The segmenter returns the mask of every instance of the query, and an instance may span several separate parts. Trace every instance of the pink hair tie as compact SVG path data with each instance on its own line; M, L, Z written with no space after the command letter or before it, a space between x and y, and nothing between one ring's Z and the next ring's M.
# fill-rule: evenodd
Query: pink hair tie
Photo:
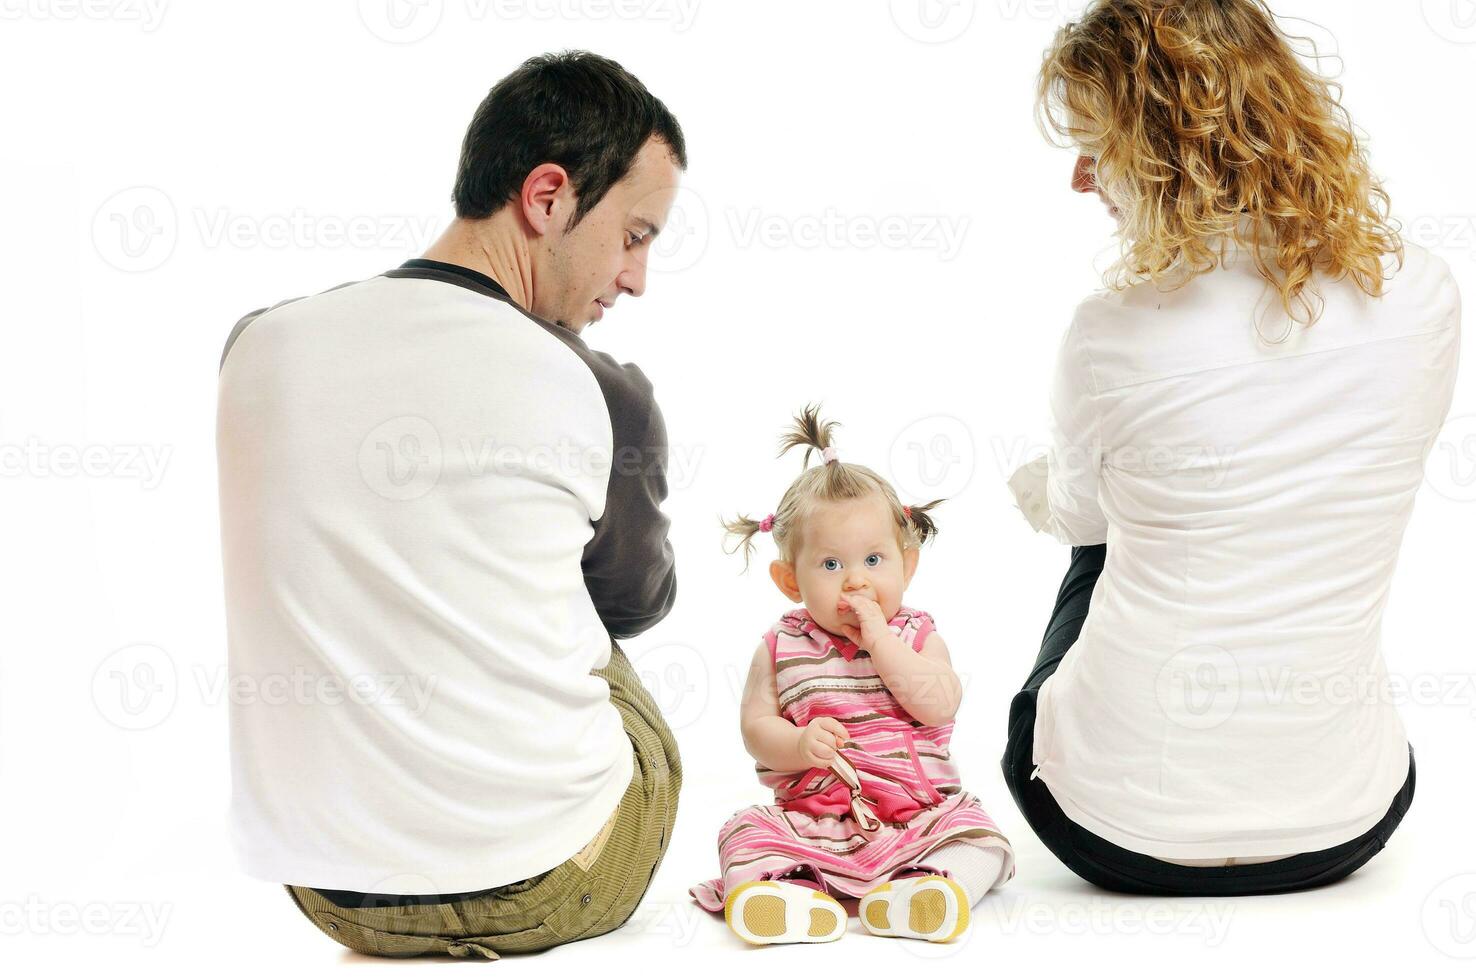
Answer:
M771 513L759 522L759 530L762 532L767 533L772 530L774 522L774 514Z
M836 448L832 447L828 447L822 450L822 456L826 464L838 460L838 452Z
M910 520L912 515L912 510L910 506L904 506L903 509L905 517Z

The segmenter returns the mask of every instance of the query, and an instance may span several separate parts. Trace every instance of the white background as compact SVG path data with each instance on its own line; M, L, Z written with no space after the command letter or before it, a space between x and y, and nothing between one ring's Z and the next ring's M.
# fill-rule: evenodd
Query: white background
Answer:
M0 678L0 966L34 973L100 971L119 976L189 976L227 961L248 974L342 966L432 970L439 962L381 963L346 953L303 920L279 887L241 876L227 844L227 710L213 447L216 360L229 329L245 311L377 273L419 253L449 217L449 189L464 127L487 88L529 54L583 46L620 59L676 112L687 134L692 168L645 298L625 301L584 337L651 376L673 440L671 501L681 594L672 616L628 647L679 735L687 771L676 834L643 908L622 932L488 969L680 972L969 970L1190 971L1202 976L1355 967L1405 974L1469 970L1476 955L1476 837L1470 829L1476 713L1469 546L1476 537L1476 398L1469 364L1409 530L1385 624L1385 654L1395 678L1432 687L1401 707L1420 765L1416 803L1387 850L1344 884L1310 894L1220 902L1139 899L1096 892L1066 870L1032 837L999 778L1007 704L1032 662L1067 552L1028 531L1002 482L1040 443L1051 354L1075 303L1096 285L1113 226L1098 201L1069 193L1072 153L1046 145L1031 117L1039 53L1080 0L761 2L750 0L391 0L229 3L176 0L0 0L0 245L5 287L0 356L0 584L5 624ZM967 781L1017 845L1019 876L982 904L967 940L941 949L853 932L837 945L751 951L686 898L688 884L716 873L715 831L737 807L764 799L738 735L736 690L756 638L786 605L758 565L748 577L720 548L718 514L768 512L801 464L772 458L779 429L812 398L842 422L840 452L892 475L906 499L949 495L907 601L933 613L968 684L954 744ZM1410 237L1441 252L1476 298L1476 153L1467 104L1476 74L1476 7L1468 0L1283 0L1332 60Z

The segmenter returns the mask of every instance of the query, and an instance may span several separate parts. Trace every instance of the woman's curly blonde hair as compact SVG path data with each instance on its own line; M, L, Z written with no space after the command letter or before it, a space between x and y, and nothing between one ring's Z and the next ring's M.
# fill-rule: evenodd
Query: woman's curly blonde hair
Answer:
M1161 285L1169 272L1187 272L1183 281L1215 268L1228 240L1250 247L1261 275L1275 288L1290 319L1311 326L1322 314L1322 299L1312 279L1319 269L1335 279L1351 277L1366 295L1381 296L1385 280L1383 257L1392 254L1403 264L1403 243L1388 215L1390 199L1370 169L1366 152L1340 102L1341 87L1303 65L1262 0L1094 0L1079 20L1062 28L1045 54L1039 81L1038 118L1048 137L1054 132L1094 159L1097 184L1122 212L1122 255L1107 277L1115 290L1145 279Z
M792 562L800 546L805 521L820 503L857 499L877 495L888 505L902 549L915 548L932 539L939 531L930 513L942 500L911 506L903 505L889 482L867 466L834 459L813 467L809 466L812 453L833 448L832 435L839 422L821 420L819 405L807 405L795 418L780 440L779 457L796 447L804 447L803 470L785 492L768 522L743 515L722 522L728 537L739 539L729 553L743 548L746 571L754 549L753 536L766 530L772 533L781 558Z

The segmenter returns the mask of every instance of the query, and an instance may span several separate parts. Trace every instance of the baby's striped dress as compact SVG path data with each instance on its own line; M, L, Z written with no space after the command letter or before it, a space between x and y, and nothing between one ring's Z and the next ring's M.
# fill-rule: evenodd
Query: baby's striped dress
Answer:
M849 640L826 632L802 606L787 613L764 635L772 656L781 715L802 729L815 717L834 717L846 727L850 739L839 750L859 776L861 794L882 825L867 833L853 815L851 790L829 767L782 773L757 766L760 781L775 791L775 805L749 806L736 812L718 832L718 847L722 876L692 886L689 893L707 910L721 910L726 892L742 883L802 862L817 866L833 893L857 898L884 881L896 868L925 861L925 855L945 842L959 840L1001 851L1004 859L998 882L1014 877L1012 847L974 795L964 791L948 747L954 723L923 725L907 712L882 682L868 653ZM928 613L903 606L888 624L891 631L918 652L934 626ZM913 697L929 696L921 688Z

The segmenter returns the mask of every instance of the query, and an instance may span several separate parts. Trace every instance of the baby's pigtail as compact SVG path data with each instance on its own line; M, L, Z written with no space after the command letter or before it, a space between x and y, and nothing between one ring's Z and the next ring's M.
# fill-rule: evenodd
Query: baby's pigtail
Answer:
M805 454L802 468L808 468L811 453L816 450L822 451L831 446L831 433L840 423L823 421L819 418L820 404L812 404L805 407L800 414L795 417L794 423L781 437L778 456L782 456L791 449L800 446L805 447Z
M762 531L762 523L743 514L732 520L721 520L726 532L725 539L738 538L737 542L730 548L724 547L726 554L734 554L741 547L745 557L744 572L748 571L752 554L754 550L753 537Z
M939 499L923 505L913 505L908 510L907 518L919 545L927 543L937 536L938 528L930 512L945 500Z

